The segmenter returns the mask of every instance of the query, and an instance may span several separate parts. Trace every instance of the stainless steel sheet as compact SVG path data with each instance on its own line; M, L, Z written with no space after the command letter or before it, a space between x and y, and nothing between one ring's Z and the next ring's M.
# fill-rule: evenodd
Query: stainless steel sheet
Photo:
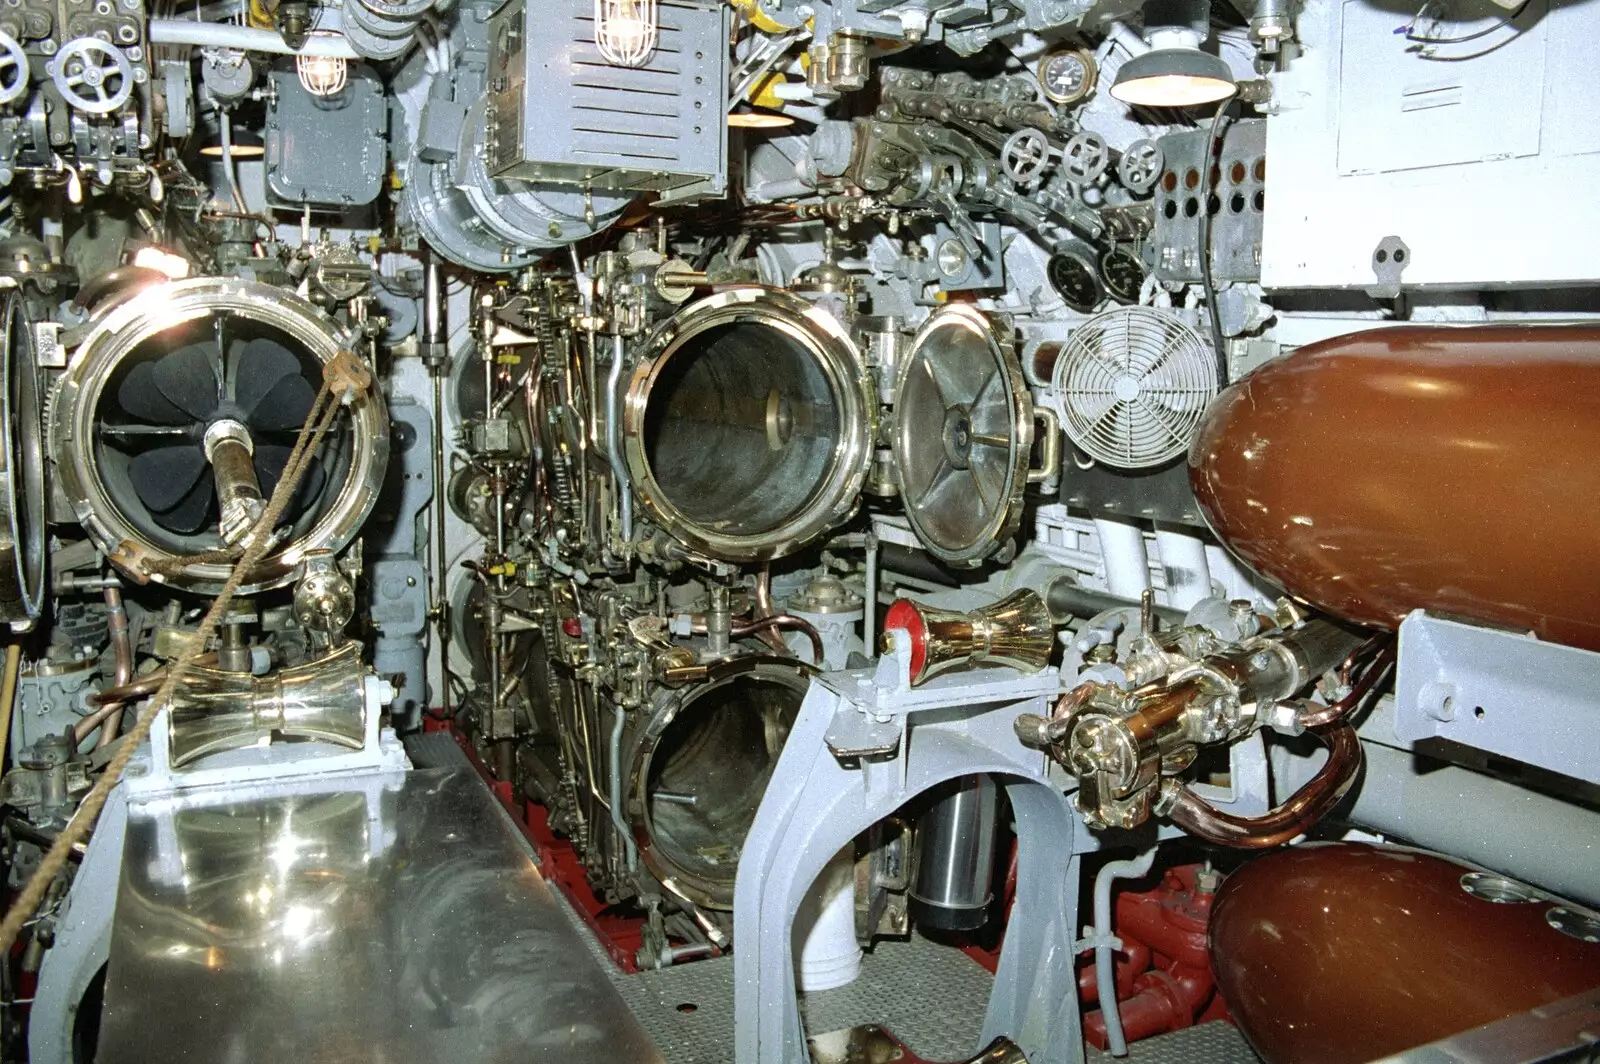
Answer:
M154 803L131 809L116 911L98 1060L105 1062L288 1062L539 1062L618 1064L662 1059L559 907L513 828L476 775L463 767L330 779Z

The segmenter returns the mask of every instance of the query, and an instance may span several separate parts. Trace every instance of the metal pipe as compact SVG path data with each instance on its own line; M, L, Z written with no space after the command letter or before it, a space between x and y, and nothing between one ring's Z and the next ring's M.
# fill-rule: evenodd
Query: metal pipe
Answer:
M1358 827L1451 855L1589 905L1600 905L1600 811L1465 767L1430 758L1371 739L1362 740L1366 768L1338 819ZM1300 788L1318 772L1320 762L1279 742L1271 745L1272 774L1276 785L1286 791ZM1391 701L1386 698L1375 707L1361 729L1364 734L1392 739Z
M618 415L618 392L624 359L624 338L619 334L613 338L613 354L606 387L607 447L609 463L616 482L621 538L626 543L631 543L633 538L633 515L631 489L626 463L623 459L621 443L621 428Z
M1155 532L1155 540L1161 564L1166 574L1166 598L1171 606L1186 610L1212 594L1210 570L1204 541L1194 535L1158 527Z
M733 624L730 629L731 638L738 639L778 629L787 629L800 632L807 637L812 647L814 665L822 666L824 658L824 649L820 634L811 623L803 618L785 613L775 613L741 624ZM789 653L785 643L782 651Z
M343 35L316 34L310 35L299 50L288 46L276 31L252 28L217 22L201 22L179 19L152 19L148 22L150 43L238 49L248 51L287 55L299 55L357 60L361 58Z
M221 109L218 116L220 143L222 151L221 163L232 198L238 210L242 213L248 213L248 207L242 195L237 179L232 150L231 135L231 113L225 109Z
M987 922L991 892L998 794L991 776L974 774L952 782L952 789L923 814L918 826L916 872L910 897L916 909L916 918L920 924L945 930L974 930Z
M1317 774L1277 808L1258 817L1240 817L1220 811L1185 785L1173 780L1166 781L1158 807L1169 800L1173 804L1164 814L1186 832L1214 844L1245 849L1269 849L1286 843L1310 829L1344 797L1354 782L1363 762L1363 750L1354 730L1345 723L1308 731L1329 747L1329 757Z
M1096 984L1110 1054L1117 1057L1125 1056L1127 1052L1116 989L1113 925L1111 906L1111 890L1117 879L1137 879L1148 873L1154 861L1157 851L1153 848L1133 859L1109 862L1101 868L1096 877L1093 896Z
M755 576L753 581L754 615L756 622L778 615L772 600L770 566L765 564ZM791 654L777 628L785 627L762 624L751 628L762 640L780 654ZM814 648L821 648L819 636L813 642ZM819 649L815 662L820 665L822 660Z
M865 538L865 585L863 621L863 643L868 656L876 657L876 633L879 579L879 541L875 534L868 532Z
M610 760L609 783L609 803L611 820L624 845L628 869L632 871L636 870L638 861L637 846L623 816L622 809L622 785L621 744L626 721L625 712L620 704L613 703L615 719L610 736L609 753ZM597 702L600 694L595 690L594 696Z
M1094 519L1108 588L1114 596L1137 600L1150 585L1149 562L1142 529L1139 525L1105 519Z
M1109 593L1081 587L1069 576L1060 576L1050 581L1046 588L1044 597L1053 622L1060 624L1074 618L1089 618L1111 609L1138 607L1142 604L1136 600L1125 599ZM1185 619L1186 610L1152 603L1151 611L1164 622L1174 626L1181 625Z
M114 663L114 687L122 687L130 683L133 677L134 657L129 628L129 621L122 597L120 587L108 586L102 591L107 611L108 628ZM103 748L114 740L119 730L122 716L122 702L111 703L108 708L96 747ZM75 741L81 742L84 736L78 736L75 731Z

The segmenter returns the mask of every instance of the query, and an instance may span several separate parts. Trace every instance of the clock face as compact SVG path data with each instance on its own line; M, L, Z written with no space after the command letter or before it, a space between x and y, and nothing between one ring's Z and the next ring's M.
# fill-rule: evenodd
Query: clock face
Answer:
M1052 53L1042 61L1039 70L1039 79L1045 95L1055 103L1074 102L1087 96L1093 88L1095 73L1092 61L1087 55L1076 51Z

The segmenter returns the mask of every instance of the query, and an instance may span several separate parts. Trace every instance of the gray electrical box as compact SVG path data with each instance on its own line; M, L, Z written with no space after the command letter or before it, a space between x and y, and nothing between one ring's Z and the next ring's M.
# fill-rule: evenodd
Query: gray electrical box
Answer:
M511 0L494 15L490 27L488 118L484 160L492 177L540 182L569 182L593 189L655 191L668 201L722 195L727 183L727 6L721 3L659 0L659 41L646 64L635 69L608 64L595 45L593 0Z
M382 83L362 67L351 64L344 89L330 97L317 97L303 89L294 68L274 70L270 73L273 89L264 134L266 181L271 194L281 202L346 207L366 205L378 198L388 163L387 139L388 111Z

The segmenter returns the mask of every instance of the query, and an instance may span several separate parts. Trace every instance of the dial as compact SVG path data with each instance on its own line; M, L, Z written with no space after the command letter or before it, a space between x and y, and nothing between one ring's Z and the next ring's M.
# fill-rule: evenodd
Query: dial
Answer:
M1049 54L1041 61L1038 72L1039 82L1047 98L1058 104L1072 103L1087 97L1093 90L1096 78L1096 67L1092 56L1080 50L1071 50Z

